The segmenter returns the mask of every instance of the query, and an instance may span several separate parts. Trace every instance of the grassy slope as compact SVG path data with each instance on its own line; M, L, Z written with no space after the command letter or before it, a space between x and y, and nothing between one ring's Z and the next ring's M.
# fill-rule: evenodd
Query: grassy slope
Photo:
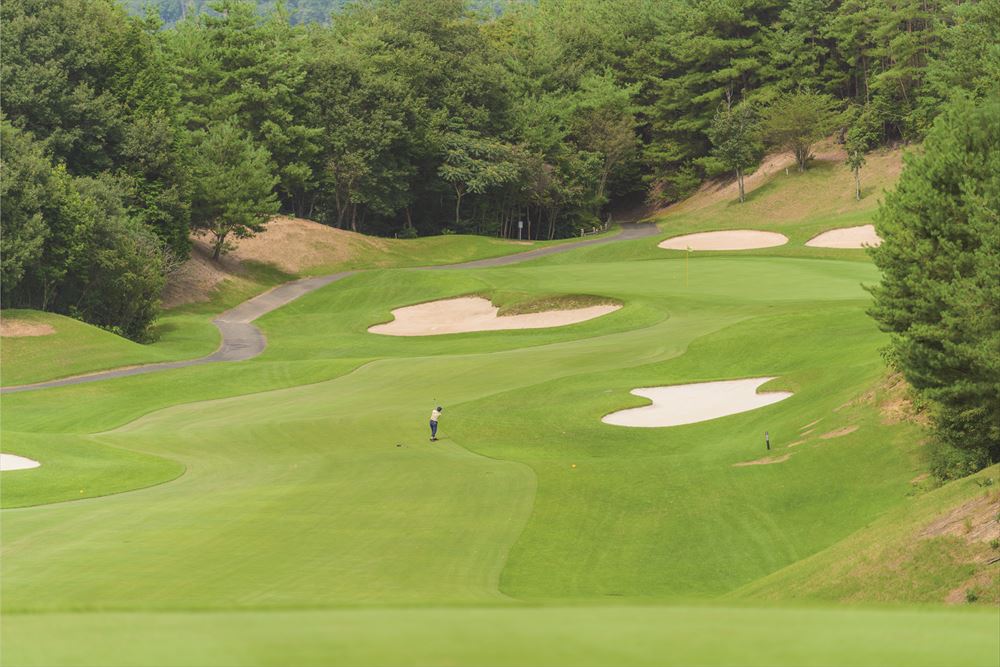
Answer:
M707 664L989 664L997 654L996 614L897 610L779 610L630 606L716 598L829 548L909 501L910 479L920 470L919 429L912 424L885 425L874 406L853 400L879 379L881 336L863 312L868 298L858 284L877 279L868 263L793 258L700 256L690 260L690 286L684 287L684 260L661 253L659 261L590 263L585 249L559 262L463 272L376 271L335 283L261 319L270 348L254 362L194 368L4 398L3 433L29 438L43 467L4 476L4 505L29 505L34 490L59 488L57 452L86 443L110 457L125 452L164 462L160 482L183 465L182 477L134 493L3 511L4 653L8 664L150 663L303 664L370 663ZM513 294L587 293L619 300L627 307L604 318L566 328L405 339L365 333L398 305L470 292ZM796 396L760 410L674 429L625 429L601 424L601 414L642 402L628 391L636 386L772 374ZM732 464L760 457L764 429L789 462L736 469ZM426 413L435 402L446 406L442 443L426 442ZM823 441L817 436L850 424L859 430ZM517 599L556 607L517 609Z
M528 241L520 242L475 235L444 235L412 239L377 239L377 243L356 244L350 259L340 262L312 267L303 273L309 275L319 275L338 271L375 268L403 268L461 263L475 260L509 255L530 250L573 242L580 239L571 238L552 241ZM587 238L598 238L615 235L619 230L611 228L607 233Z
M805 242L821 232L836 228L870 224L884 191L892 188L899 174L903 151L897 150L871 155L863 173L864 184L862 201L854 200L853 175L842 162L833 158L814 161L806 172L800 173L793 168L786 174L783 170L760 178L756 185L748 189L746 202L740 204L731 186L718 189L707 187L687 200L666 209L654 219L664 232L660 237L591 248L579 251L574 258L554 255L536 261L548 264L583 261L605 262L657 259L667 256L683 257L684 251L659 249L655 246L662 239L695 232L731 229L750 229L780 232L789 237L789 243L779 247L746 251L701 252L696 254L720 256L776 256L867 261L867 252L862 249L829 249L805 247Z
M832 547L755 582L733 593L732 598L763 600L797 600L859 602L942 602L951 595L954 601L965 601L965 591L970 590L984 603L995 605L1000 602L1000 563L988 563L1000 555L1000 550L990 544L990 536L1000 534L1000 494L997 484L1000 467L994 466L971 477L955 481L929 493L920 494ZM958 534L940 534L927 528L953 513ZM975 531L976 538L964 536L980 526L981 521L986 531Z
M201 357L213 353L220 341L218 331L210 322L214 316L264 291L296 277L268 265L255 262L243 262L243 274L229 277L220 284L209 301L189 304L168 310L158 319L154 329L155 343L147 345L138 344L82 322L54 314L27 310L6 310L3 316L53 324L57 331L57 335L41 337L5 338L0 346L0 386L26 384L124 366ZM421 238L412 240L380 239L377 245L357 244L357 250L350 260L331 265L317 266L304 271L301 275L320 275L344 270L449 264L511 254L571 241L519 243L478 236L453 235Z

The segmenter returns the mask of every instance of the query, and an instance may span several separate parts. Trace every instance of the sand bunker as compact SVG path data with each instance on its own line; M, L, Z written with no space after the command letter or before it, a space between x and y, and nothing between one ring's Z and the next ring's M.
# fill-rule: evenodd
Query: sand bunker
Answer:
M0 336L5 337L32 337L50 335L55 333L55 329L49 324L13 319L3 318L0 322Z
M778 402L792 396L790 392L779 392L757 393L758 387L775 378L759 378L635 389L630 393L653 400L653 405L614 412L603 417L602 421L607 424L637 427L660 427L690 424L748 411Z
M784 245L788 242L788 238L780 233L749 230L730 230L726 231L705 232L690 234L666 239L657 245L663 249L706 251L742 250L772 247Z
M23 457L11 454L0 454L0 471L9 471L36 468L41 465L39 462Z
M824 232L807 241L805 245L811 247L834 248L861 248L871 246L879 246L882 241L872 224L859 226L835 229Z
M489 300L478 297L463 297L437 301L394 309L392 313L395 319L390 322L369 327L368 332L399 336L422 336L483 331L544 328L562 326L586 321L618 310L622 306L609 304L584 308L505 316L498 316L498 309Z

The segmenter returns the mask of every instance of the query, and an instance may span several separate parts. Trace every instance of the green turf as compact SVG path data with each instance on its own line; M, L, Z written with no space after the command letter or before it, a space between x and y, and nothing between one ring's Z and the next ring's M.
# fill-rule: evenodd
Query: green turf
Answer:
M0 384L7 386L30 383L103 370L108 368L160 362L208 354L218 346L220 338L217 330L206 318L180 317L162 319L158 325L162 333L161 341L154 345L142 345L101 329L61 315L31 310L8 309L3 311L3 317L47 324L56 329L54 334L42 336L3 338L0 349Z
M886 602L893 601L926 602L940 601L954 590L961 600L971 590L981 603L994 606L1000 603L1000 565L991 561L1000 555L1000 545L990 544L990 538L973 532L981 523L1000 523L1000 466L995 465L971 477L955 481L929 493L920 493L916 485L909 501L833 547L731 593L732 598L781 600L798 599L832 602ZM962 508L972 509L954 517L953 532L925 534L926 528Z
M340 271L376 268L400 268L463 263L483 259L510 255L541 248L560 245L580 240L576 238L561 239L550 241L515 241L476 235L442 235L408 239L372 239L375 243L355 245L350 258L339 262L314 266L305 271L305 275L318 275ZM586 238L608 238L618 233L620 228L612 227L606 232Z
M245 260L241 275L222 281L207 301L187 304L166 310L151 329L154 343L139 344L98 328L60 315L30 310L4 310L4 317L51 324L57 331L53 336L5 338L0 348L0 386L27 384L120 367L202 357L212 353L220 343L219 331L210 321L218 314L264 291L296 277L267 264ZM479 236L451 235L406 240L380 239L377 246L362 245L350 260L332 265L312 267L301 275L319 275L339 271L450 264L507 255L578 240L568 239L519 243ZM600 237L613 236L619 229L613 228Z
M837 666L841 665L974 666L995 665L1000 646L997 612L959 613L934 610L668 607L606 607L396 609L123 614L110 613L13 616L3 624L5 664L44 667L51 665L192 666L211 664L268 666L297 665L399 666L438 665L503 666L521 664L545 666L570 665L588 667L628 665L671 666ZM52 641L57 628L61 641Z
M923 468L922 430L914 422L888 423L867 396L883 377L882 335L865 313L877 271L861 257L815 259L774 254L677 256L666 252L627 262L639 242L610 245L600 261L591 247L523 265L464 271L374 270L338 281L260 319L269 347L258 359L5 396L1 406L4 449L42 461L41 468L3 474L3 664L997 664L996 612L926 606L832 609L781 607L789 598L844 599L844 595L795 588L823 582L816 568L858 548L858 532L883 520L901 526L918 492L910 482ZM625 304L619 311L588 322L552 329L404 338L367 333L400 305L475 293L512 306L580 294ZM768 387L794 391L788 400L749 412L671 429L634 429L604 425L600 416L644 401L629 393L635 387L775 375ZM427 418L433 405L445 405L440 442L428 443ZM772 607L723 607L755 586ZM764 456L764 431L783 464L733 467ZM940 600L941 588L932 595L873 599ZM820 437L847 427L856 429L835 439Z

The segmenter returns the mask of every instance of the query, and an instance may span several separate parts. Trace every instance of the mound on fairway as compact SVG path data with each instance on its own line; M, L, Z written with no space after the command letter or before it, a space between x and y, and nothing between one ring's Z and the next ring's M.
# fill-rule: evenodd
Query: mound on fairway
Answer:
M790 392L777 392L757 393L757 388L774 378L759 378L634 389L631 394L651 399L652 405L618 411L604 416L601 420L607 424L636 427L660 427L690 424L748 411L778 402L792 396Z
M373 326L367 330L372 333L399 336L426 336L443 334L518 329L530 329L556 327L583 322L618 310L622 306L609 304L581 308L502 316L498 316L499 309L488 300L480 297L460 297L399 308L391 311L395 319L390 322Z
M9 471L36 468L41 465L39 462L28 458L10 454L6 454L0 453L0 471Z
M696 233L670 238L660 242L657 246L664 249L708 251L745 250L780 246L788 243L788 238L781 233L750 230L728 230L721 231Z
M807 241L805 245L811 247L834 248L861 248L871 246L877 246L881 244L881 239L877 234L872 224L835 229L824 232Z

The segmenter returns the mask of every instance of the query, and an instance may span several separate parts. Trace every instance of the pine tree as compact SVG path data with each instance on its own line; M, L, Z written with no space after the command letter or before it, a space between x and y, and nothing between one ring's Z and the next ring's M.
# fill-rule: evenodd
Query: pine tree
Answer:
M871 254L883 274L883 281L872 289L876 301L870 312L884 330L892 334L890 354L912 386L935 406L935 428L941 447L936 451L935 468L941 476L962 475L1000 459L1000 233L1000 95L977 104L962 100L937 120L927 138L923 155L910 156L896 190L889 194L875 221L884 243Z

